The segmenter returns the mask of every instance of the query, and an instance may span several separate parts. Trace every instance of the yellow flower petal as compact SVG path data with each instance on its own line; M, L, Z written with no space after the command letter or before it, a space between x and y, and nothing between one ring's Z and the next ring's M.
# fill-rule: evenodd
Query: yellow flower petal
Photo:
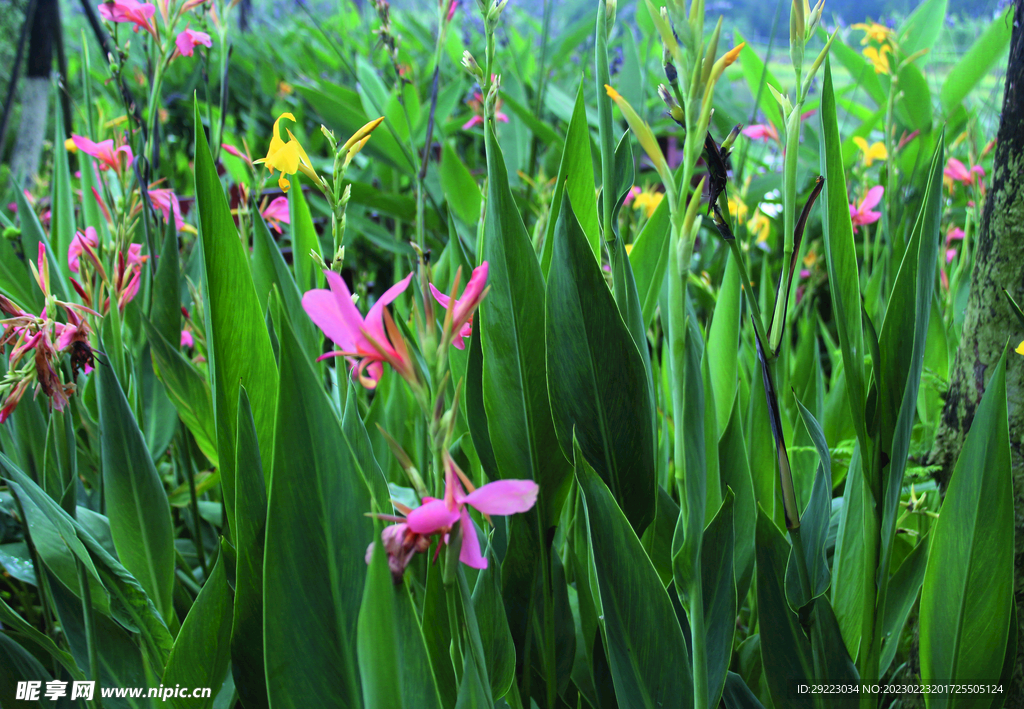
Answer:
M290 183L287 179L285 175L282 174L279 179L278 182L280 189L285 193L289 192L290 187Z
M1023 341L1015 348L1015 352L1019 354L1024 355L1024 341Z

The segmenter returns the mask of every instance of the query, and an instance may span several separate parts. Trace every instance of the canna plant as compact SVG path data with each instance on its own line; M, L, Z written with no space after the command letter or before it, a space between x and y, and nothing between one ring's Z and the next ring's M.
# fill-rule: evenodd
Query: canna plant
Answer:
M940 490L925 462L938 429L992 163L983 114L961 105L981 76L958 65L934 101L924 73L947 11L943 0L927 0L897 29L871 22L829 32L829 7L793 0L789 16L789 79L779 82L765 59L721 18L706 26L704 0L599 1L557 41L552 1L537 24L505 0L443 1L423 11L397 12L381 1L324 19L287 18L256 51L226 22L231 4L117 2L97 8L114 34L109 88L94 82L85 53L80 133L57 122L50 203L19 188L0 251L4 378L0 382L0 703L41 702L51 683L97 682L95 696L66 695L73 706L152 706L157 695L180 707L530 708L1001 706L1011 693L1018 630L1013 589L1010 385L1020 346L993 366L948 486ZM969 59L983 64L1006 48L1010 31L987 30ZM138 113L121 88L138 66L150 98ZM178 68L204 59L218 86L196 87ZM971 682L974 692L913 694L899 686ZM117 696L100 689L160 686L155 696ZM563 67L583 41L586 72ZM806 690L818 684L848 689L827 695ZM164 97L180 81L189 100Z

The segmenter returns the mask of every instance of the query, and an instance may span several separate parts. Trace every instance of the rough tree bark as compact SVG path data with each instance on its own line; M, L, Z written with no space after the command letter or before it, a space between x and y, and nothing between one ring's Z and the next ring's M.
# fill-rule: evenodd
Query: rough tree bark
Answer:
M1004 98L994 158L994 169L983 211L967 308L931 462L942 467L937 477L943 489L948 483L964 440L993 369L1009 338L1012 348L1024 338L1024 333L1001 291L1005 288L1019 304L1024 303L1024 31L1019 20L1024 12L1024 0L1016 0ZM1015 515L1015 593L1019 621L1016 669L1005 707L1024 708L1024 621L1024 557L1024 359L1011 351L1008 359L1006 377Z
M16 142L11 162L11 170L16 179L26 186L30 185L38 170L46 128L54 47L55 29L59 24L59 13L58 0L37 0L29 38L29 48L26 73L21 93L22 113Z

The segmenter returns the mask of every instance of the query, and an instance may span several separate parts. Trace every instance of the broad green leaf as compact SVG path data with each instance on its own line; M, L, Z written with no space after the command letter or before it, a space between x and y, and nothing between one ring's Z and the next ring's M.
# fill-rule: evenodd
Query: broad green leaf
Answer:
M883 627L883 646L879 670L880 676L884 676L898 649L903 628L916 601L925 577L930 541L930 536L925 536L916 545L889 580Z
M46 683L52 680L52 676L43 666L36 657L12 638L0 632L0 664L4 669L0 674L0 700L7 706L48 708L55 704L44 695ZM18 685L23 682L41 682L38 698L32 702L17 697Z
M37 313L41 312L43 300L42 294L33 280L25 263L15 251L14 241L3 240L0 244L0 289L19 306L28 311Z
M217 432L213 412L212 396L209 383L193 364L181 354L178 348L163 338L149 321L143 317L143 324L150 347L154 370L164 385L165 391L174 405L181 419L194 437L200 449L213 466L218 466Z
M1013 599L1013 502L1006 391L1006 355L1005 350L985 389L954 470L934 529L920 605L921 675L942 682L968 676L981 683L996 683L1002 666ZM989 706L992 698L982 695L933 694L926 697L929 708Z
M584 82L581 81L570 121L567 130L565 144L551 203L540 266L545 274L549 273L553 251L558 219L566 201L562 198L566 193L593 253L600 262L600 232L595 191L594 169L589 128L587 124L584 96Z
M231 634L231 655L235 687L244 705L249 709L264 709L268 707L267 688L264 666L263 619L263 572L267 510L267 499L263 464L258 443L253 416L245 388L240 386L239 391L236 455L235 489L237 504L231 530L237 550Z
M180 342L181 325L180 280L179 251L177 234L173 219L167 227L161 251L157 263L157 269L153 284L152 303L149 315L150 322L169 344L176 345Z
M734 496L729 489L722 505L704 532L701 553L702 592L704 607L705 648L707 656L707 681L709 706L717 706L723 691L733 652L733 642L736 629L737 601L734 568L735 537L734 532Z
M394 584L383 544L375 543L366 581L358 623L358 651L365 707L406 707L410 709L440 709L441 705L413 601L404 585Z
M55 660L76 680L85 680L85 675L77 665L73 656L61 648L48 636L37 629L14 611L4 600L0 597L0 620L4 625L6 635L19 636L22 642L28 641L46 653Z
M537 509L545 523L554 521L559 507L557 500L561 489L568 480L570 466L559 448L548 399L544 335L544 281L533 247L508 185L506 168L492 130L487 127L485 134L489 178L486 220L483 241L483 259L489 262L489 293L480 306L477 317L483 320L482 347L482 389L490 440L500 478L531 478L541 486Z
M361 694L356 664L356 624L366 567L364 559L366 547L373 537L373 526L364 513L370 511L370 496L329 399L321 386L319 376L298 343L293 328L278 305L274 327L280 343L280 384L264 555L264 643L269 701L275 708L346 705L359 707ZM261 457L268 458L260 444Z
M821 110L822 139L821 166L825 181L821 202L823 210L823 230L833 316L836 322L844 366L851 416L862 446L866 446L867 436L864 413L865 389L863 360L866 353L862 327L860 287L856 247L853 236L842 157L831 71L830 59L825 60Z
M107 512L115 545L121 562L137 579L166 619L173 613L173 595L175 559L174 532L167 495L113 368L101 366L97 370L99 397L103 483Z
M69 278L71 274L66 256L70 244L75 234L75 216L70 171L67 150L63 148L66 137L62 111L54 111L53 168L51 196L50 242L58 256L57 263L64 278ZM54 99L58 97L57 92L53 92Z
M658 303L668 266L670 235L670 215L667 201L663 199L635 239L629 251L629 258L634 274L641 305L643 322L646 326L651 323Z
M315 288L322 287L324 283L324 276L309 253L313 250L322 257L321 246L302 187L302 181L296 174L293 178L293 189L289 191L288 198L290 224L289 228L293 253L293 265L296 282L301 293ZM260 228L254 224L254 228Z
M727 674L723 695L723 700L727 709L765 709L761 703L749 688L740 675L730 671Z
M99 693L101 687L148 686L145 663L140 648L130 633L105 615L94 613L95 633L93 637L99 666L99 681L94 692ZM52 575L46 575L47 585L62 632L77 663L91 679L90 658L85 619L81 600ZM147 696L137 698L104 698L103 707L108 705L119 709L128 707L139 708L150 707L154 704Z
M995 63L1003 54L1010 41L1013 22L1013 6L1006 8L1002 15L991 21L982 33L947 74L940 91L940 102L945 113L950 115L990 71Z
M895 104L895 110L898 118L911 129L926 132L930 131L933 122L932 99L928 81L921 69L914 64L908 64L900 68L898 74L898 88L900 95Z
M205 276L203 280L206 310L207 343L220 467L226 512L229 518L234 517L234 447L236 435L238 388L245 385L252 406L260 448L265 458L272 458L274 417L278 385L278 373L266 325L249 269L247 253L240 240L209 149L196 102L195 109L195 184Z
M731 254L726 254L727 261L725 273L716 303L709 333L707 346L716 414L719 430L715 435L721 435L729 421L737 389L741 287L739 269Z
M433 563L428 565L426 585L422 613L422 632L426 648L437 684L442 706L446 709L453 709L456 703L459 690L450 651L452 637L444 588L442 584L441 565Z
M901 52L908 56L923 50L927 52L922 61L927 62L932 49L942 32L946 15L948 0L923 0L904 22L899 33L899 45Z
M564 196L555 235L554 255L548 276L546 306L546 330L548 381L552 416L561 448L568 456L575 435L583 454L612 491L614 497L639 535L655 517L656 488L652 415L647 374L642 359L610 293L571 206L568 196Z
M473 604L480 631L493 698L497 699L505 695L515 678L516 654L501 594L501 575L500 566L493 551L488 556L488 567L479 573L473 595Z
M476 224L480 219L482 195L475 179L455 150L445 141L443 145L439 174L441 186L447 202L452 211L461 219L468 224Z
M833 578L831 600L848 651L855 659L870 648L873 634L875 601L875 579L878 557L878 539L879 521L875 514L875 500L863 472L859 444L854 449L846 479L843 503L841 508L833 564Z
M550 148L560 152L564 151L564 141L557 131L548 124L534 115L531 109L517 101L505 92L501 92L501 98L505 106L528 127L535 137L547 144Z
M175 640L162 680L164 686L181 686L219 688L229 670L230 654L229 650L232 620L232 596L225 570L225 554L221 552L212 571L192 605ZM213 705L212 692L210 697L202 699L171 697L171 706L208 709Z
M812 651L815 666L828 682L843 686L857 686L860 678L856 668L847 651L835 616L827 597L821 596L814 600L811 612L810 631ZM830 697L825 705L830 708L854 709L859 706L859 698L853 692L837 697Z
M813 695L798 693L798 684L807 684L812 680L825 679L815 676L811 646L801 626L797 615L791 610L786 598L785 579L787 563L791 550L790 546L760 505L757 523L756 566L757 582L756 586L760 628L761 654L766 682L774 705L796 709L817 706Z
M684 708L692 706L693 683L687 647L668 594L627 519L617 505L611 492L586 461L578 446L574 446L576 477L582 491L589 539L592 548L604 619L604 631L608 648L608 658L618 706L625 709L671 706Z
M756 500L745 447L739 394L719 443L719 463L722 484L735 492L734 535L734 564L737 596L741 603L745 599L750 586L754 568L754 550L756 515Z

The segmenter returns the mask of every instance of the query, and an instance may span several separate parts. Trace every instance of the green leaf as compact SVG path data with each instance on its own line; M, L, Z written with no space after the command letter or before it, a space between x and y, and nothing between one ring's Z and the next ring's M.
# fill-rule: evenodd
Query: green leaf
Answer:
M51 199L50 241L56 253L62 257L56 260L65 279L71 275L67 259L63 257L67 252L75 233L75 214L68 155L64 145L66 135L62 111L54 111L53 168ZM54 98L58 96L58 92L53 92Z
M480 306L478 316L483 325L481 340L483 357L482 388L490 441L500 478L532 478L540 487L538 506L542 520L553 523L560 507L558 497L571 469L559 448L548 399L544 336L544 281L533 247L508 185L506 168L492 130L484 131L487 144L488 182L487 215L483 240L483 259L489 262L489 293Z
M97 371L100 419L103 480L107 514L118 555L124 565L138 580L165 618L170 618L173 610L174 567L175 563L174 532L167 495L113 368L100 366Z
M178 685L196 687L220 688L227 673L230 659L229 645L232 621L232 597L225 570L225 554L221 552L212 571L192 605L175 640L161 683L169 687ZM208 709L213 705L214 697L212 692L210 698L200 699L171 697L171 706Z
M821 461L817 469L810 497L800 519L799 533L803 542L804 560L811 586L809 598L802 590L795 557L791 556L785 579L787 599L792 609L800 609L822 594L829 588L830 576L825 549L831 515L831 493L832 485L830 457L820 425L798 399L797 402L804 423L818 451Z
M884 676L897 652L903 628L916 601L925 577L930 540L930 536L925 536L917 544L900 565L889 581L883 626L883 644L879 670L880 676Z
M733 406L731 416L719 442L719 458L721 482L735 492L734 534L734 562L737 596L741 601L746 598L754 571L754 550L756 515L756 500L746 450L738 393L737 400Z
M0 700L7 706L30 707L52 707L54 702L45 696L46 683L52 680L52 676L31 653L6 634L0 633L0 664L5 670L0 673ZM41 682L37 700L31 702L17 697L18 684L26 682Z
M944 112L948 115L952 113L990 71L997 60L1002 57L1010 41L1013 22L1013 6L1006 8L1002 15L990 22L982 33L947 74L940 91L940 102Z
M272 459L274 417L278 378L278 373L264 317L251 277L246 250L238 236L204 133L197 102L195 106L195 184L205 276L203 282L205 295L208 356L213 394L219 458L226 511L229 518L234 516L234 447L236 435L238 388L245 385L252 407L261 451L267 459Z
M730 671L727 673L727 677L723 694L723 699L727 709L765 709L760 702L747 686L740 675Z
M815 675L810 643L804 633L797 616L790 608L785 593L785 574L791 547L759 504L757 524L756 563L757 582L756 586L760 628L761 654L765 678L774 706L792 708L815 707L816 703L812 695L798 693L798 685L821 679Z
M3 239L0 242L0 289L18 305L24 309L36 313L40 313L43 306L43 296L32 279L25 262L16 252L14 246L16 242Z
M729 490L719 510L704 531L701 552L702 594L704 605L705 650L707 655L707 668L708 706L717 706L723 691L732 656L733 642L736 629L737 601L734 568L734 494Z
M628 521L616 504L610 490L588 464L578 446L574 446L576 477L583 495L584 507L603 611L609 663L618 706L625 709L671 706L684 708L692 706L693 684L688 651L669 596Z
M655 517L656 488L652 411L647 374L642 359L622 319L572 209L568 196L564 196L556 232L553 258L547 281L546 330L548 381L552 416L561 448L568 456L575 436L583 454L613 492L614 497L639 536Z
M446 200L451 209L460 219L468 224L476 224L480 219L482 196L476 180L449 142L445 141L443 145L439 173L441 186Z
M479 573L473 595L473 604L480 631L493 698L498 699L506 694L515 678L516 652L501 595L501 570L492 546L491 552L488 556L488 567Z
M324 283L324 276L309 253L313 250L322 257L321 246L302 187L302 180L296 174L293 178L293 189L289 190L288 199L290 224L289 228L293 252L293 264L296 282L300 291L305 292L314 288L322 287Z
M315 370L298 343L294 331L278 304L274 327L280 343L280 384L264 556L264 642L269 700L273 707L359 706L361 694L356 665L356 621L362 595L366 545L372 540L373 526L364 514L370 510L370 496L330 401ZM261 443L261 456L267 458Z
M77 665L73 656L61 648L48 636L41 632L15 612L4 600L0 597L0 620L4 625L5 634L13 636L21 636L22 641L29 641L45 652L56 661L76 680L84 680L85 676Z
M181 320L179 251L177 233L172 219L166 229L166 234L158 260L156 273L153 283L152 304L149 314L149 318L153 326L167 342L173 345L180 344Z
M727 263L708 336L707 346L716 415L720 430L716 433L720 436L729 420L737 390L741 287L739 269L731 254L726 254Z
M914 130L919 130L925 133L931 130L933 120L932 101L931 93L928 81L921 69L914 64L906 64L898 70L898 89L900 94L895 103L896 114L900 121Z
M267 499L263 465L256 434L255 423L245 388L240 386L239 391L236 455L235 491L237 503L232 529L237 551L231 636L231 654L235 687L244 706L250 709L264 709L269 706L264 666L263 617L263 572L267 510Z
M867 444L864 410L865 396L865 382L863 360L866 353L862 328L860 288L857 255L849 209L831 72L830 59L826 57L820 114L821 118L823 149L821 153L822 170L825 180L821 202L823 210L823 231L833 313L838 332L849 399L850 413L862 447Z
M594 167L584 99L584 83L581 79L572 115L567 130L565 142L549 213L541 261L541 266L545 275L549 272L560 211L565 203L563 195L567 193L593 254L600 260L600 234L594 178Z
M667 201L663 199L634 240L629 255L641 304L643 321L646 326L651 323L658 303L668 266L670 234L670 213Z
M922 59L927 62L932 49L942 32L949 0L924 0L903 23L899 33L899 48L904 55L909 56L923 50L927 52Z
M383 513L391 514L395 510L390 502L391 496L386 478L373 453L373 447L359 412L358 393L351 378L347 378L347 395L342 420L342 428L351 446L353 454L358 462L360 471L365 475L365 483L370 492L374 508Z
M934 530L920 604L920 629L921 675L939 682L965 677L984 683L996 683L1002 666L1013 602L1013 550L1014 518L1006 391L1006 354L1005 349L986 387L952 475ZM936 694L927 696L929 708L988 706L992 699L983 695Z
M213 466L218 466L217 435L213 412L212 396L209 383L193 364L180 353L179 349L163 338L149 320L143 317L142 321L150 347L154 369L182 420L194 437L200 449Z
M441 705L447 709L455 707L459 689L450 652L452 637L444 586L443 588L440 564L431 563L428 567L422 614L422 633L441 699Z
M863 471L859 442L854 449L846 479L843 500L840 512L833 565L833 578L831 600L848 651L854 659L870 650L874 630L875 598L875 583L878 555L878 539L879 521L875 514L875 499Z

